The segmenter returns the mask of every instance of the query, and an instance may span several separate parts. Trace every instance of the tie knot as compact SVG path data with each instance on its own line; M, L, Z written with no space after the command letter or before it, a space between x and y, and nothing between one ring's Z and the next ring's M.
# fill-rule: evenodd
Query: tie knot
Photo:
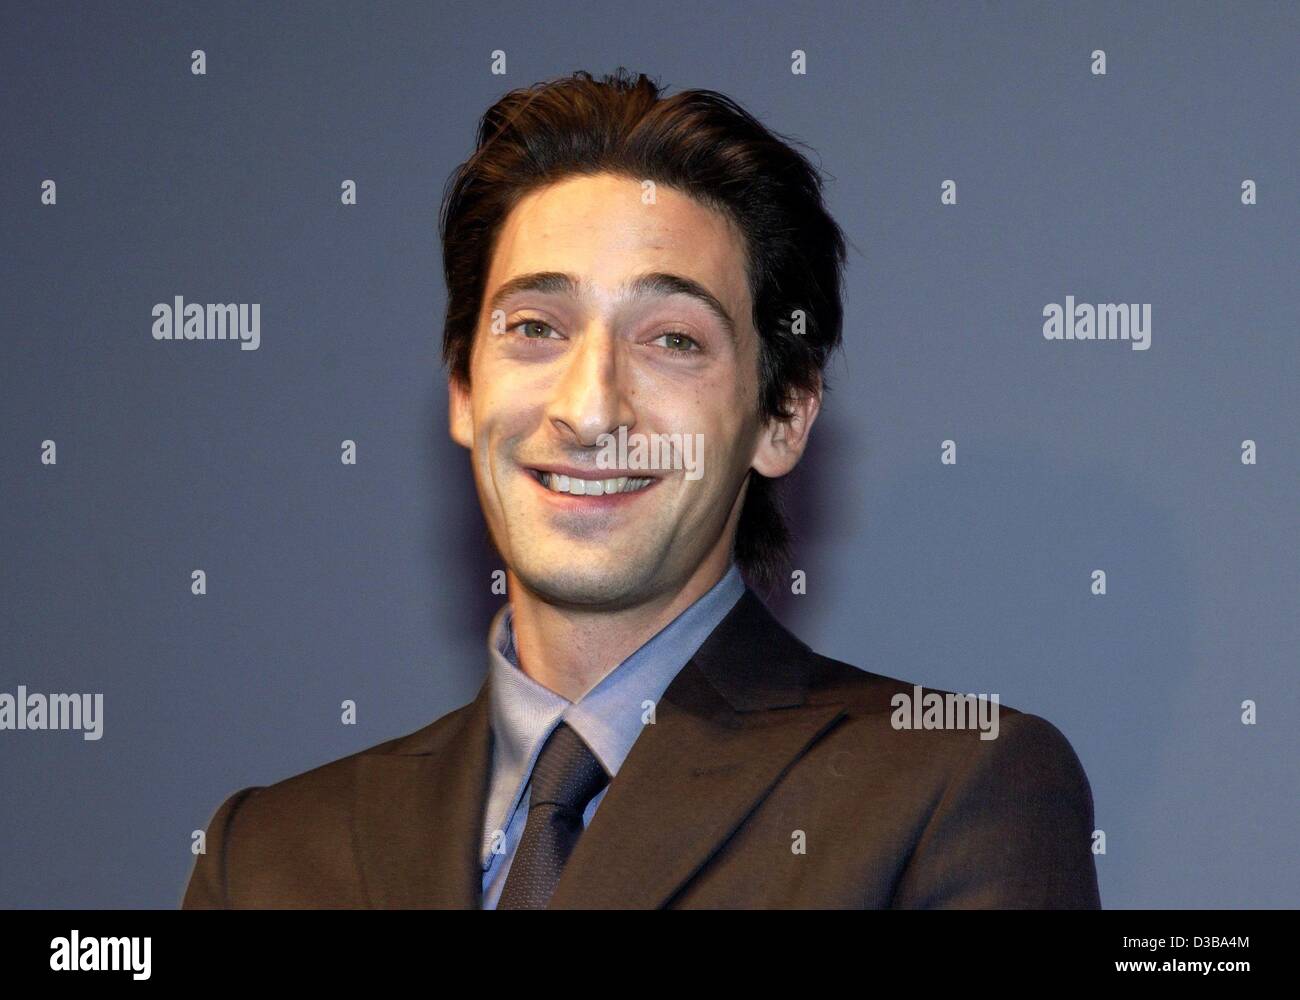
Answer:
M609 776L591 750L572 727L562 721L550 735L542 749L532 774L529 810L545 803L580 815L590 801L609 781Z

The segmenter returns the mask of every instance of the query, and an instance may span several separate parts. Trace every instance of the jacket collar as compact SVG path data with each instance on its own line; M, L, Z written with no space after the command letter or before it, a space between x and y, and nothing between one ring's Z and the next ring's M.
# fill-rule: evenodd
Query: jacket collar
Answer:
M570 858L549 907L553 908L658 908L668 903L771 789L783 771L844 714L842 701L809 697L809 682L816 655L777 621L749 588L668 687L655 708L654 720L637 739ZM492 758L488 686L485 682L472 702L430 726L359 756L356 796L356 845L364 890L372 906L387 908L476 908L480 905L481 871L478 854Z

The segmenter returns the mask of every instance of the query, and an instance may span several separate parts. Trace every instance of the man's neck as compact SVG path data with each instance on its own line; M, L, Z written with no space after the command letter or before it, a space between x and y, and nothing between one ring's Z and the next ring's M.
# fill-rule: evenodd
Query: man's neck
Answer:
M661 598L621 610L578 611L549 604L522 586L512 574L508 574L515 647L521 669L532 679L569 700L576 701L719 582L731 566L728 558L714 558L703 561L683 588Z

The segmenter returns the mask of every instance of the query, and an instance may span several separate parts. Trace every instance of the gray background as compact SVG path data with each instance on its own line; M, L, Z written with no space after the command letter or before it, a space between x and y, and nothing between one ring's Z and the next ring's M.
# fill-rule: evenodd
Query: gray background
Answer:
M438 350L443 293L435 217L445 177L470 151L475 120L503 91L574 71L644 70L670 88L717 88L814 150L829 176L829 205L851 240L845 349L790 502L809 595L773 601L781 617L817 650L872 670L943 688L987 693L1052 720L1073 743L1089 774L1109 853L1097 859L1105 907L1300 905L1297 638L1297 135L1297 4L750 4L550 4L408 5L6 5L0 30L3 256L0 356L0 689L105 693L104 739L67 732L0 732L0 906L177 906L192 864L189 836L236 787L269 783L418 727L472 698L483 676L491 555L463 452L448 439ZM153 341L151 306L179 294L194 302L261 302L262 347ZM1070 293L1079 301L1152 303L1153 346L1045 342L1040 311ZM341 179L359 182L358 206L339 205ZM339 725L342 699L359 702L359 725ZM189 572L207 570L208 596L190 596ZM1109 595L1089 595L1092 569L1108 571ZM42 179L58 181L57 207L38 203ZM940 182L958 181L959 205L940 206ZM191 49L207 50L207 77L189 74ZM339 464L342 439L358 441L359 465ZM942 439L958 441L958 466L939 464ZM39 464L43 439L58 441L58 467ZM507 51L509 76L489 73L491 50ZM1243 178L1259 183L1259 205L1239 203ZM1259 465L1240 464L1242 439L1258 441ZM1107 50L1107 76L1088 72L1093 48ZM1259 725L1240 724L1242 700L1258 702ZM794 48L808 52L808 75L789 73Z

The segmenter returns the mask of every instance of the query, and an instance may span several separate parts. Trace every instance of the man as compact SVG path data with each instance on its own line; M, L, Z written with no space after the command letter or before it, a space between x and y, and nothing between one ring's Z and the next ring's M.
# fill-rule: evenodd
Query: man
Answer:
M783 571L787 534L772 489L799 461L821 404L825 359L840 340L844 238L822 204L819 175L802 156L722 95L693 90L665 99L648 79L619 73L597 81L586 73L506 95L482 119L477 148L450 185L441 220L448 300L443 352L450 371L450 433L468 449L481 507L507 570L509 600L491 624L488 675L476 699L421 730L269 786L237 791L215 813L183 903L186 907L713 908L1098 907L1091 843L1093 808L1089 784L1067 740L1045 720L1004 707L995 730L911 725L913 685L817 655L780 625L741 577L770 586Z

